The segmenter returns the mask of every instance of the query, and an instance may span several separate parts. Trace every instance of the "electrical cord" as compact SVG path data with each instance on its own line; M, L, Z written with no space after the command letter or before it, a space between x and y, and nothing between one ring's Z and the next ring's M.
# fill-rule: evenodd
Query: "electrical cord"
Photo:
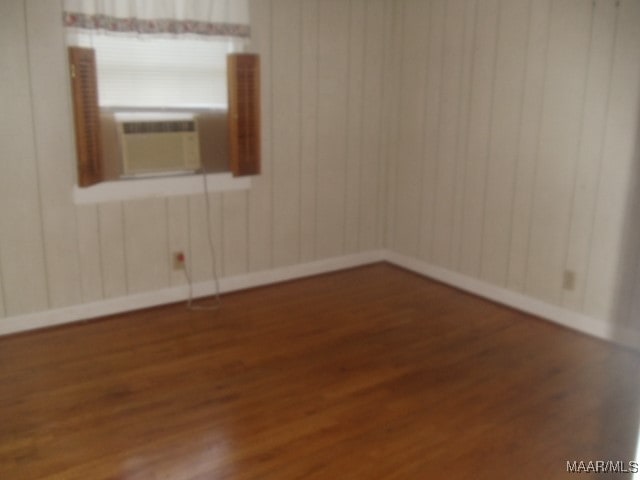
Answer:
M203 164L201 171L202 175L205 203L205 209L207 233L207 237L211 258L211 262L215 286L214 301L213 305L200 305L194 304L193 293L193 283L187 267L186 262L182 262L182 268L188 283L188 294L187 309L197 311L210 311L220 309L222 302L220 295L220 285L217 268L216 251L212 236L210 214L211 208L210 203L206 169Z

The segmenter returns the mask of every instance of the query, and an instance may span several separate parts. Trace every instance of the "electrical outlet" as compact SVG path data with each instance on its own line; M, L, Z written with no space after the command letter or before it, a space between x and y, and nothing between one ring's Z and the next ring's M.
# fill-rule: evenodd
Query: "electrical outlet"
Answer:
M182 270L184 267L185 261L185 257L184 252L180 251L173 253L173 269L176 270Z
M574 271L570 270L565 270L563 276L563 289L569 291L570 291L574 290L575 286L576 276Z

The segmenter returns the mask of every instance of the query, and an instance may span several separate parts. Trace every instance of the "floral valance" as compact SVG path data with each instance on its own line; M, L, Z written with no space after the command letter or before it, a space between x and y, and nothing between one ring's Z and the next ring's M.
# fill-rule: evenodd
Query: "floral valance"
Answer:
M249 37L250 33L248 0L64 0L63 20L65 27L110 32L142 34L222 36L229 37Z

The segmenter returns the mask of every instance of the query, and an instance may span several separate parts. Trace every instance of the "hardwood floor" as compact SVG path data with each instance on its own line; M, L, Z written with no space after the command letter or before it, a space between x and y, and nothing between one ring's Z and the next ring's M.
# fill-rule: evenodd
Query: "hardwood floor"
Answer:
M567 460L636 460L640 404L639 354L578 334L422 278L384 263L224 296L222 309L216 312L190 312L180 304L44 331L0 339L0 479L171 479L180 480L229 479L548 479L576 477L567 472Z

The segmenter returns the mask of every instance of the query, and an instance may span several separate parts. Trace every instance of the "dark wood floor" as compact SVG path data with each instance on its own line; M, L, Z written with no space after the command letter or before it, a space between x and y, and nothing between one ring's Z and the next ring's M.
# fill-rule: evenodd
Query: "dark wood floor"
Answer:
M46 331L0 338L0 479L29 479L199 479L535 479L576 478L565 470L567 460L635 460L639 422L639 355L482 300L385 264L381 264L225 296L220 312L190 312L179 304Z

